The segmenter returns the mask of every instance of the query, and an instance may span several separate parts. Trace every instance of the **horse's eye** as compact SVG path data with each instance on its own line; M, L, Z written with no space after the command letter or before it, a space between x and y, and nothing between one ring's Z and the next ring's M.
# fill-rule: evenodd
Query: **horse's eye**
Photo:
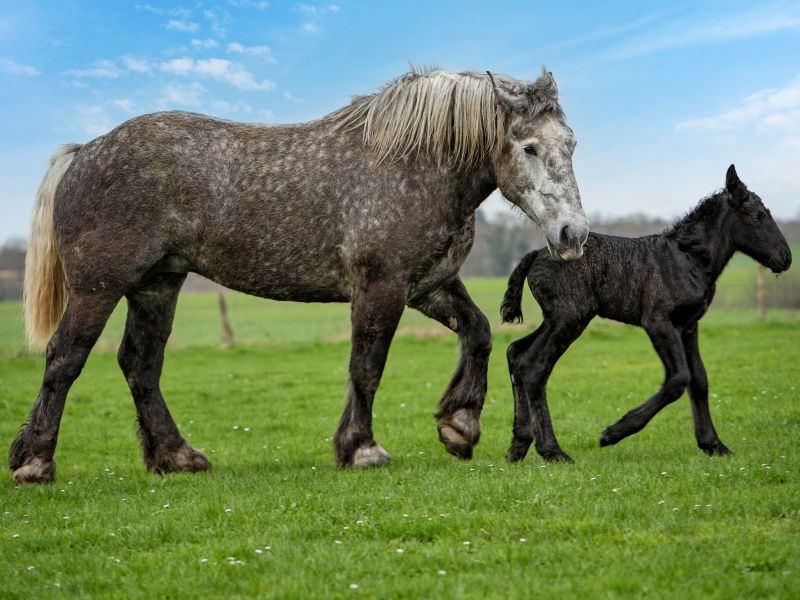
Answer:
M524 152L529 155L537 156L536 148L532 145L527 145L523 147Z

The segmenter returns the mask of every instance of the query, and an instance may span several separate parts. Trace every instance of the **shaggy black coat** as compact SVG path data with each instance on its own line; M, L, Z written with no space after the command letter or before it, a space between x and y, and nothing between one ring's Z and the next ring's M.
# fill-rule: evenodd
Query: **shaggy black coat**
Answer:
M531 334L509 345L507 355L515 402L513 441L506 457L511 461L523 460L534 439L538 453L547 460L572 460L559 446L554 434L546 400L546 384L555 364L596 315L644 328L664 365L666 375L659 392L602 432L600 446L612 445L641 430L658 411L679 398L688 386L698 446L710 455L731 453L717 435L709 413L707 376L698 349L698 322L713 300L716 280L735 251L742 251L778 274L791 266L791 249L759 197L745 188L732 164L727 173L725 189L707 198L670 229L661 234L631 239L590 233L582 261L568 263L551 260L542 249L526 255L511 276L501 309L503 322L521 320L522 285L525 279L543 312L544 322Z

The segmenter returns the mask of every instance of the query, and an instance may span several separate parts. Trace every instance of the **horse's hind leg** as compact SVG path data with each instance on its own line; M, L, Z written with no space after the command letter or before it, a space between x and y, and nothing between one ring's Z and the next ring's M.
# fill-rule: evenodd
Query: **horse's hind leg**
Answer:
M692 410L696 439L699 447L710 456L717 455L727 455L732 453L719 438L712 421L708 404L708 385L706 372L699 351L697 324L696 324L682 334L682 338L690 373L689 393Z
M405 305L404 283L400 284L383 279L358 282L351 304L352 344L349 370L350 378L347 402L334 439L334 449L337 465L358 467L379 466L390 462L390 457L374 440L372 430L372 403L382 375L391 341Z
M460 348L460 358L455 372L440 402L435 416L438 422L439 437L448 452L460 458L467 459L472 457L473 449L480 437L480 417L487 389L487 372L492 343L491 330L487 319L470 298L460 278L456 277L446 285L410 305L428 316L440 322L458 334Z
M210 463L204 455L191 447L181 436L161 393L159 384L164 358L164 349L171 331L179 291L186 275L169 273L157 276L156 280L135 288L127 294L128 313L125 331L118 353L118 361L126 378L135 403L141 443L147 468L158 473L189 471L204 471L210 469Z
M55 463L54 458L60 423L68 390L80 373L91 350L102 331L120 296L112 291L105 290L77 295L71 295L57 329L47 346L45 371L41 388L31 411L28 422L10 447L9 466L13 473L14 484L33 483L48 483L55 480Z

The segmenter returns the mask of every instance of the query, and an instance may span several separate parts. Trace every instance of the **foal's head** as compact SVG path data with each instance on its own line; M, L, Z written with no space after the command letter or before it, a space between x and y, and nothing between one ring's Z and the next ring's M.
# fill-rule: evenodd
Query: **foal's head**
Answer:
M506 139L500 143L494 162L497 184L503 196L516 205L544 230L549 250L553 257L568 260L578 259L582 256L589 229L582 207L578 188L573 171L572 157L576 144L575 135L566 123L558 101L558 89L552 74L547 72L530 84L515 84L507 80L493 80L497 102L507 118Z
M791 265L792 257L790 249L784 237L767 209L758 195L748 190L737 174L733 164L727 171L725 189L733 218L729 222L729 232L735 248L751 257L775 273L786 271Z

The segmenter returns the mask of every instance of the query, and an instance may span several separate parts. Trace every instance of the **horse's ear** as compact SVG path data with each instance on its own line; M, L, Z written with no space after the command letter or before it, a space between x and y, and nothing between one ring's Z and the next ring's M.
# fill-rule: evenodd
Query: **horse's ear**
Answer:
M533 87L537 88L544 95L556 101L558 100L558 87L556 82L552 73L543 67L542 75L534 82Z
M491 72L486 71L493 87L495 97L498 105L506 112L510 114L522 112L527 110L527 100L522 94L514 94L498 86Z
M726 172L726 190L730 195L732 199L735 203L739 204L747 198L746 187L742 181L739 178L734 165L732 163Z

